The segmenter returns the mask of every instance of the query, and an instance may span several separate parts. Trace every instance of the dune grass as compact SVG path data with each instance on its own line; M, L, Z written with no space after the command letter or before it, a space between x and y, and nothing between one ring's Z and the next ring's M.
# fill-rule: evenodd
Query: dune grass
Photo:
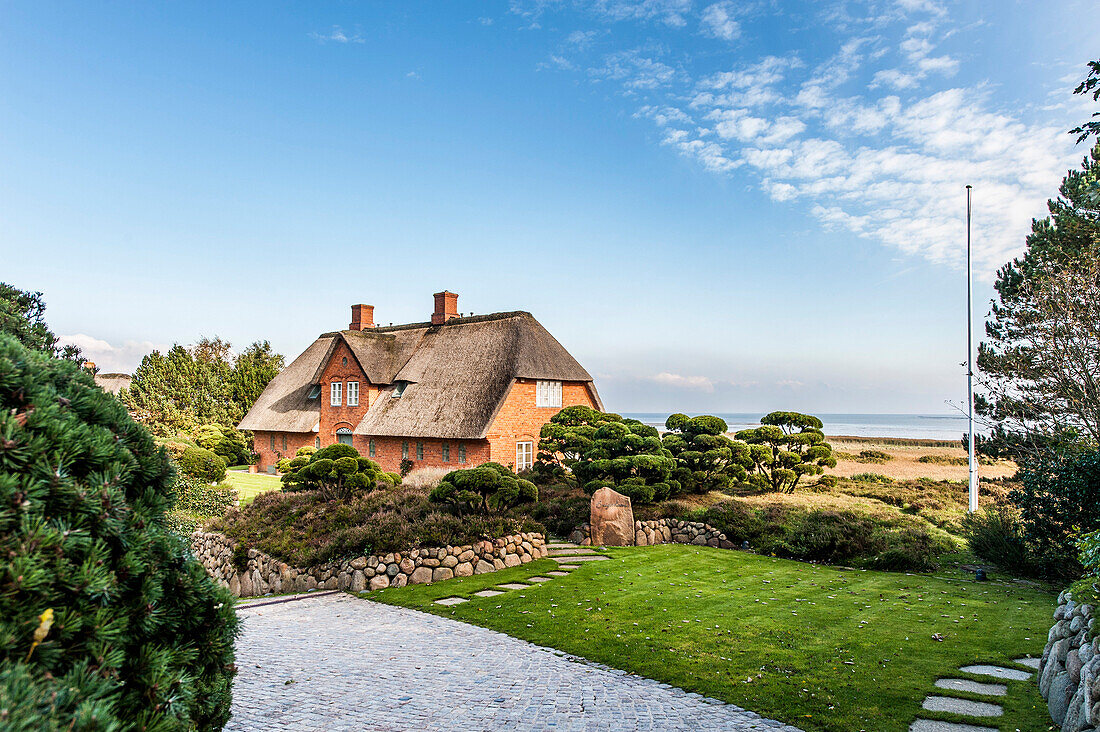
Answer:
M609 550L610 561L584 563L567 577L487 599L472 596L475 591L552 569L548 559L496 573L433 584L390 589L364 595L372 600L418 609L483 626L748 708L807 730L905 731L916 716L965 721L948 715L921 712L920 705L938 677L959 676L958 666L982 661L1010 665L1013 658L1042 652L1054 603L1053 594L1011 582L974 583L958 575L937 576L843 570L732 551L675 545ZM1003 730L1046 731L1050 723L1034 682L1010 682L1004 717L989 722ZM432 601L454 595L468 597L469 602L449 608Z

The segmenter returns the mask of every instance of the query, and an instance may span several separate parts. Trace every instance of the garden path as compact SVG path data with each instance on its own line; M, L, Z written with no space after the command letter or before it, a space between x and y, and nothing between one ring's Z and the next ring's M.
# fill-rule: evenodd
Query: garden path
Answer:
M237 644L238 675L234 684L233 715L225 730L501 730L660 730L799 731L791 727L733 706L648 679L601 666L483 628L411 610L380 604L341 593L282 602L239 606L244 628Z

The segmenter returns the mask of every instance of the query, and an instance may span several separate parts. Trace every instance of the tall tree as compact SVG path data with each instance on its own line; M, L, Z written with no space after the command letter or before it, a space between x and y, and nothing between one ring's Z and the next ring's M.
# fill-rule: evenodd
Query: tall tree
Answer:
M230 397L243 414L247 413L271 380L283 369L285 360L282 355L274 352L269 342L265 340L252 343L236 358L229 380Z
M58 338L49 328L44 318L45 304L41 292L22 291L6 283L0 282L0 333L10 334L26 347L52 356L79 363L83 363L79 348L72 345L58 347Z
M1078 317L1060 320L1050 309L1060 298L1064 304L1072 304L1064 287L1087 284L1100 237L1100 203L1097 194L1100 177L1100 145L1093 146L1078 170L1069 170L1060 187L1058 197L1048 201L1049 217L1033 221L1023 255L1002 266L995 283L997 296L986 324L986 340L980 344L978 356L979 382L986 393L975 398L976 409L992 427L991 437L979 445L989 455L1019 457L1036 454L1047 447L1089 435L1088 404L1056 385L1065 381L1055 370L1071 364L1057 356L1057 343L1049 338L1068 336L1067 328L1085 323ZM1094 98L1100 97L1100 62L1094 62L1090 77L1077 88L1078 94L1094 91ZM1083 141L1100 129L1099 122L1090 122L1074 130Z

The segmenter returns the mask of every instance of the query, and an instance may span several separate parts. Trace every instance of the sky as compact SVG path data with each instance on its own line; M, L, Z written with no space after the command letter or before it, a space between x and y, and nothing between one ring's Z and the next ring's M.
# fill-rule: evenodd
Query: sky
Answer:
M607 408L617 411L888 413L950 413L966 400L965 184L974 185L974 296L977 338L998 267L1021 252L1032 219L1086 152L1066 131L1087 119L1095 103L1071 93L1100 49L1089 42L1100 22L1100 6L1092 1L964 3L918 0L823 2L648 0L513 0L509 2L51 3L8 1L0 11L0 280L45 294L48 324L106 371L132 371L148 351L217 334L239 349L261 338L292 359L320 333L348 326L351 303L369 303L381 324L426 321L437 290L458 292L460 312L531 311L594 376Z

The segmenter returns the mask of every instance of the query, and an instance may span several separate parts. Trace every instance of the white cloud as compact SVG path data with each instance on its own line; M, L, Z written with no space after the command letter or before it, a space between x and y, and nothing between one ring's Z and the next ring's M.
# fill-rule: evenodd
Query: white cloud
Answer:
M604 57L604 66L590 69L589 73L593 78L619 81L626 90L652 90L669 84L676 76L675 70L664 63L648 57L639 50L634 50L612 53Z
M685 17L691 10L691 0L595 0L587 6L591 11L604 18L613 21L638 20L655 20L674 27L683 27L686 23Z
M60 345L77 345L86 359L94 362L101 373L133 373L145 355L155 350L165 352L172 346L164 344L157 344L147 341L126 341L120 346L113 345L106 341L82 333L59 336Z
M734 16L735 12L733 2L725 0L708 6L703 12L701 18L701 25L703 34L716 38L728 41L736 40L741 34L741 26Z
M362 44L366 41L359 33L349 34L343 30L340 26L333 26L331 32L324 34L320 34L312 31L309 36L322 43L331 42L345 44L349 43L358 44Z
M678 388L700 390L713 393L715 385L711 379L705 376L685 376L678 374L667 372L661 372L650 379L660 384Z

